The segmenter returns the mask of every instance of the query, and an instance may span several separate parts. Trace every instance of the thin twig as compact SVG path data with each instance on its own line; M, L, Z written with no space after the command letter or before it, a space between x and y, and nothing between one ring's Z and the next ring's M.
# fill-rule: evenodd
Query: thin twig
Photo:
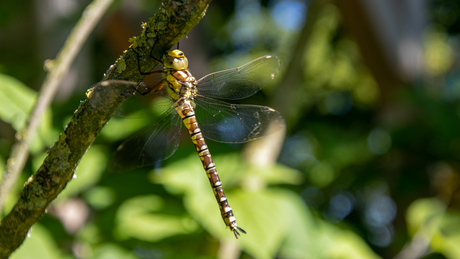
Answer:
M46 65L49 71L44 81L38 96L37 101L23 130L16 135L18 142L13 146L0 186L0 211L2 210L3 204L11 189L14 185L23 169L28 157L29 152L29 148L43 114L51 102L63 77L66 73L88 36L112 2L114 0L94 0L85 10L81 18L69 36L60 52L59 52L55 61L47 61Z

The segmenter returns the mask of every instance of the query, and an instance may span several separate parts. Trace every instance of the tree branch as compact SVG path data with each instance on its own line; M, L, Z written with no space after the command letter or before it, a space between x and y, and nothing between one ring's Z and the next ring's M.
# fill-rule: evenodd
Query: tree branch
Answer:
M21 193L19 200L12 210L0 223L0 258L6 258L22 243L30 228L42 215L47 207L65 187L72 178L75 170L82 157L102 128L125 100L134 93L133 87L125 84L115 83L107 84L103 82L88 90L86 100L82 102L64 131L60 134L59 139L51 149L43 164L34 175L30 177ZM142 71L150 71L157 63L149 56L160 57L175 44L203 18L210 0L182 1L167 0L163 2L159 10L143 27L141 35L132 39L132 45L108 70L104 76L103 80L123 80L139 82L145 77L140 73L138 66L138 58Z

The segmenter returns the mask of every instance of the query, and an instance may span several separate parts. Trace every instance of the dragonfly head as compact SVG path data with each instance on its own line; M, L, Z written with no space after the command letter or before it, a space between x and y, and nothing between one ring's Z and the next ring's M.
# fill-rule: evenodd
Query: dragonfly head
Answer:
M183 70L188 68L188 60L185 56L183 52L177 49L173 50L171 50L167 52L164 56L164 58L163 62L165 67L170 69L179 70Z

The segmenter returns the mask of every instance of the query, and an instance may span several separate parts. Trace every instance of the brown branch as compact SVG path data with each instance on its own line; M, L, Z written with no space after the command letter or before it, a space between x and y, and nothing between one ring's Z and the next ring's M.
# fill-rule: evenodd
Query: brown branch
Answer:
M133 86L115 83L105 84L101 82L87 92L87 99L82 102L64 131L60 134L59 139L50 150L48 156L42 165L34 175L30 177L23 190L17 203L12 210L0 223L0 258L6 258L21 245L30 228L43 214L48 206L65 187L72 178L75 170L82 157L102 128L116 111L123 101L134 93ZM138 56L140 61L142 71L149 71L156 63L149 55L160 58L165 51L173 46L202 19L211 0L181 1L168 0L163 2L157 13L144 25L141 35L132 39L132 46L108 69L103 80L126 80L140 83L144 76L138 71Z

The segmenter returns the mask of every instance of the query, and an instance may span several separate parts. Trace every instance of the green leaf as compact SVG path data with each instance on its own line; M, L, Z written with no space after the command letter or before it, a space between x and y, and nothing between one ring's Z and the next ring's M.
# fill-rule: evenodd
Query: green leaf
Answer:
M112 189L107 187L101 186L97 186L83 193L83 195L86 201L93 207L99 210L105 209L111 205L115 202L116 192Z
M116 244L110 243L105 243L102 245L97 247L94 251L93 257L91 258L106 259L135 259L140 258L134 254L134 251L130 251Z
M17 79L4 74L0 74L0 119L12 125L13 128L17 131L22 130L36 101L37 93L29 88ZM52 144L58 134L57 131L52 128L52 114L50 109L47 109L40 119L40 124L36 134L33 138L30 148L32 153L37 154L43 152L43 148Z
M59 132L64 128L59 129L55 129L52 124L53 120L53 116L51 108L47 108L40 119L40 123L38 128L37 133L34 137L30 149L31 153L35 155L44 153L43 151L44 147L46 149L54 144L59 135Z
M60 250L47 229L46 229L37 222L31 229L29 233L29 237L27 237L22 245L11 255L10 259L41 258L55 259L66 258L73 258L69 255L60 254Z
M364 241L351 231L344 231L327 222L321 223L322 227L317 226L321 219L314 218L301 198L296 194L288 190L245 183L243 189L232 189L231 179L233 170L235 174L258 174L249 169L244 170L238 161L228 162L233 160L232 156L220 157L215 158L217 168L222 168L221 179L227 198L236 218L238 225L246 231L247 235L242 234L237 242L232 233L222 220L218 206L204 171L198 158L194 155L158 171L152 175L155 182L164 184L166 189L172 193L184 195L184 204L190 215L212 235L220 240L233 243L255 258L273 258L280 254L284 258L378 258L367 245ZM285 171L277 172L282 176ZM269 179L275 179L272 175Z
M146 241L153 242L173 235L191 233L197 229L197 225L193 220L186 216L180 217L162 214L156 212L162 207L164 202L161 197L154 195L147 195L145 196L138 196L124 202L120 207L117 213L116 233L121 239L135 238Z
M94 186L99 181L102 174L105 170L107 162L107 158L104 154L105 149L96 145L90 148L82 159L74 175L74 179L72 179L56 200L58 201L70 197L74 196Z
M24 125L28 115L36 101L36 92L30 89L20 81L14 78L4 74L0 74L0 118L6 122L10 123L16 131L19 131Z
M382 258L374 253L370 247L366 243L366 242L353 232L349 230L340 228L334 224L320 219L315 220L316 226L316 232L311 237L314 243L311 251L304 251L304 253L309 253L311 258L342 258L359 259L357 258L367 259ZM296 241L296 246L301 246L301 242L298 240L293 240Z
M430 243L431 248L449 258L460 258L460 248L458 244L460 243L460 228L458 224L460 221L460 212L457 210L446 210L446 205L437 199L435 198L427 198L425 199L420 199L413 202L408 209L406 216L409 232L413 237L417 235L417 239L422 239L426 242Z

